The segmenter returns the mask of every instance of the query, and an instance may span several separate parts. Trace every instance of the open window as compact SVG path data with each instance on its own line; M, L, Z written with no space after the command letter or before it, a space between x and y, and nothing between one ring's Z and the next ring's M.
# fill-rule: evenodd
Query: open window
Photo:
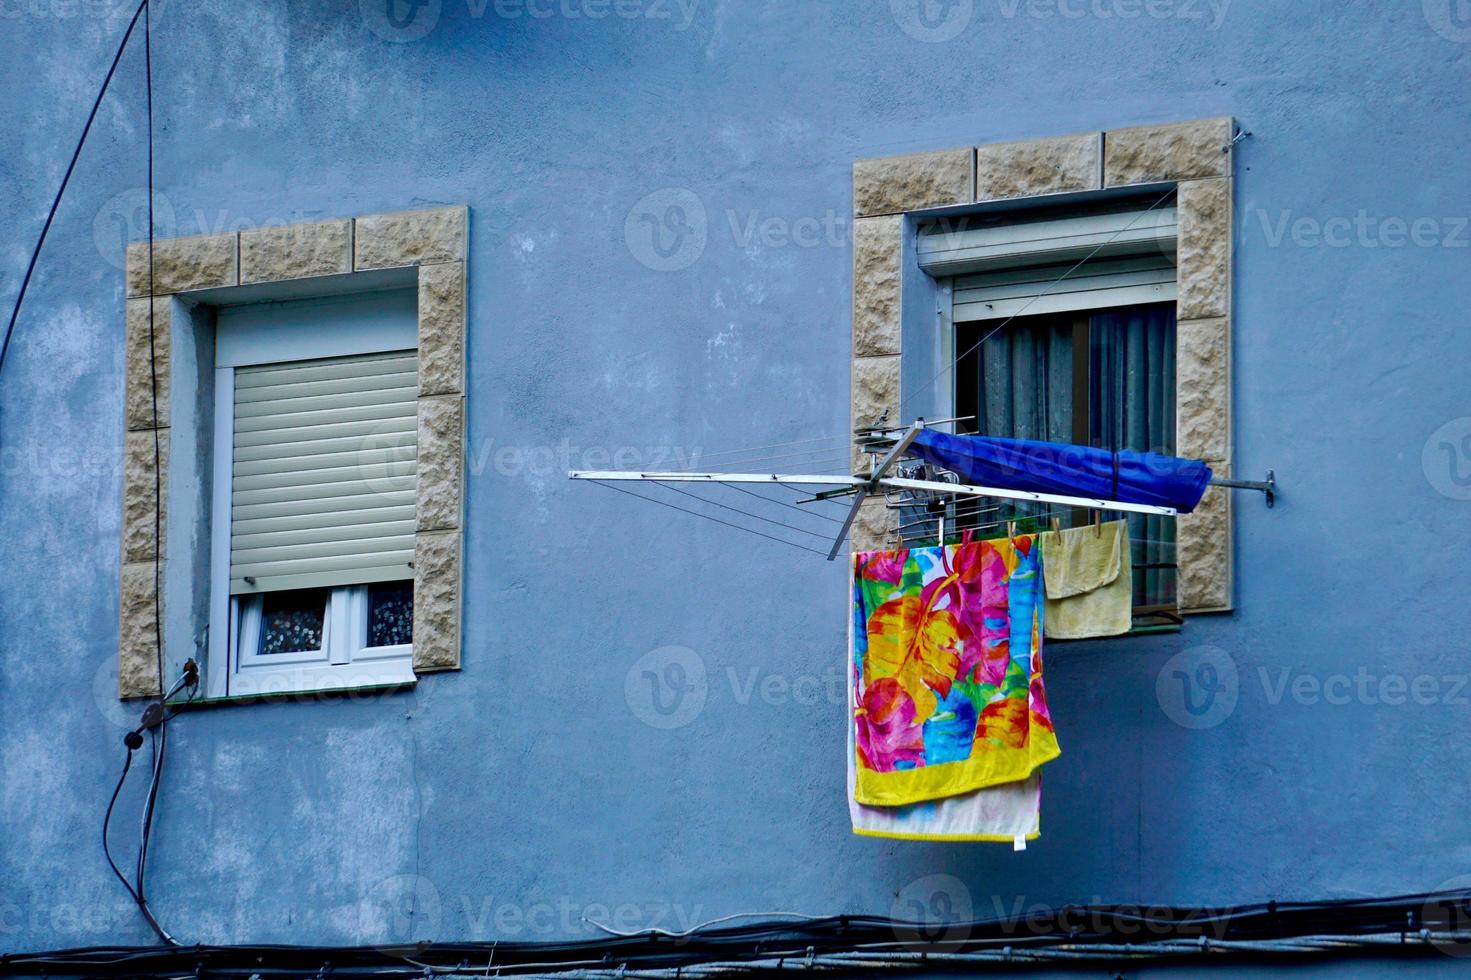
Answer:
M411 683L416 491L416 410L419 382L414 295L392 291L334 299L221 308L216 333L212 605L212 665L209 683L214 696L250 695Z
M955 405L959 432L1168 454L1175 454L1176 313L1175 214L1173 202L1156 200L1147 205L1120 201L1091 210L994 218L971 223L937 222L920 230L921 265L943 276L954 325ZM1128 514L1136 626L1178 622L1176 537L1174 518ZM1016 502L959 503L952 529L1017 519L1029 530L1085 524L1096 516L1087 511Z

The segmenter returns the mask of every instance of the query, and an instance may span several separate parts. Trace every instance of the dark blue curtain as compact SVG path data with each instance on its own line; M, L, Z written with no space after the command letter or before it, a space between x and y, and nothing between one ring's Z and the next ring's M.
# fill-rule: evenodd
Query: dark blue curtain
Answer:
M974 358L974 408L956 414L977 413L974 431L980 435L1068 443L1084 442L1101 449L1174 454L1175 406L1175 304L1160 304L1097 312L1024 318L989 336L990 324L974 324L985 338ZM1175 603L1175 526L1172 518L1135 515L1128 516L1137 607ZM1045 505L1006 504L999 516L1050 517L1057 513ZM1087 405L1075 405L1075 391L1082 391L1074 370L1086 373ZM1087 318L1087 349L1077 348L1075 324ZM1079 515L1061 514L1065 526Z
M1175 444L1175 309L1172 303L1095 313L1089 319L1089 432L1091 445L1110 450L1132 450L1174 456ZM1175 570L1172 566L1175 561L1175 519L1149 515L1128 515L1137 606L1175 603Z

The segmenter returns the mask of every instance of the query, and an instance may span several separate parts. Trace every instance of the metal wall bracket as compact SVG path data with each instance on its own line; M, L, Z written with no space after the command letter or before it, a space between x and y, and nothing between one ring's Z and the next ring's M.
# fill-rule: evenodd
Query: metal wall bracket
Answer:
M1270 509L1274 507L1276 490L1275 471L1269 469L1266 474L1266 481L1247 481L1216 478L1211 479L1209 485L1237 489L1255 490L1264 493L1267 507Z

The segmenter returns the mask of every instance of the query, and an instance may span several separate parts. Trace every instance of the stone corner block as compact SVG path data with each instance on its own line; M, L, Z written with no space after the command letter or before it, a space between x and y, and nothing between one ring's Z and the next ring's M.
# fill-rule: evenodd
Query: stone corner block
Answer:
M464 469L463 402L459 395L420 397L417 412L417 492L417 529L422 532L455 529L461 526L463 473Z
M149 301L147 297L126 300L125 349L125 411L126 425L129 431L169 426L169 411L172 299L166 296L153 299L153 374L150 373ZM157 413L154 412L155 377L156 381Z
M1230 144L1233 136L1233 121L1230 116L1169 124L1144 126L1107 131L1105 135L1104 185L1109 187L1157 181L1180 180L1231 176Z
M1176 453L1182 457L1207 460L1227 460L1231 458L1230 341L1229 321L1225 318L1180 321L1177 327L1176 352Z
M461 538L459 530L435 532L421 532L416 535L414 593L413 668L421 672L458 669L460 665Z
M209 288L238 285L238 236L233 233L157 240L153 249L153 295L158 296ZM147 241L130 243L127 252L127 281L129 298L150 295L148 245Z
M464 390L466 317L467 313L465 264L460 262L419 266L418 278L419 391L421 395L458 394Z
M1099 188L1102 162L1102 133L1094 133L979 146L976 150L976 200L980 202L1068 192L1095 190Z
M1227 611L1233 607L1233 549L1232 490L1221 487L1208 487L1194 512L1177 517L1177 551L1179 604L1182 612L1191 613ZM1230 478L1232 468L1225 462L1212 462L1211 467L1218 477Z
M269 282L348 273L352 271L352 219L341 219L248 230L240 233L240 284Z
M853 168L854 216L891 214L933 207L971 202L974 182L972 148L966 148L857 160Z
M123 699L155 696L160 693L157 663L157 618L155 614L156 565L153 561L124 563L121 567L118 666L118 696Z
M468 217L468 208L464 205L423 210L363 216L355 219L354 242L354 269L359 271L459 261L466 257Z
M1177 254L1178 272L1178 316L1183 319L1223 316L1228 314L1230 307L1232 236L1232 203L1231 182L1227 177L1182 182L1179 187L1177 208L1179 217Z
M169 455L169 430L162 429L126 432L124 446L122 539L123 562L129 563L155 560L159 553L159 545L166 526L167 483L166 479ZM155 431L159 437L157 447L159 468L155 468ZM158 508L159 498L157 491L163 495L163 509Z
M891 549L894 545L897 533L895 520L881 497L865 499L851 529L849 541L850 553Z
M853 227L853 354L861 356L896 354L901 351L901 276L903 216L896 215L855 219Z
M899 425L901 355L876 357L855 357L852 364L852 419L854 428L878 423L886 415L888 424Z

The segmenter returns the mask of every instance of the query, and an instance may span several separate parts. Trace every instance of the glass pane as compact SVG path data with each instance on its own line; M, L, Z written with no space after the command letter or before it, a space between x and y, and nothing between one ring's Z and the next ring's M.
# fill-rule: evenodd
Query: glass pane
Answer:
M260 656L279 654L313 651L322 649L328 592L325 588L266 593L262 600Z
M1131 450L1173 455L1175 450L1175 370L1176 324L1174 303L1101 311L1090 318L1090 438L1093 445L1112 450ZM1171 517L1127 514L1134 581L1135 608L1172 607L1176 604L1175 520Z
M1086 365L1085 330L1080 315L1071 313L958 324L956 340L960 356L957 363L956 415L976 417L956 429L987 436L1064 443L1076 443L1087 404L1079 401L1079 388ZM966 498L956 501L947 512L947 538L969 528L983 537L1002 533L1007 522L1016 521L1019 534L1045 530L1055 516L1068 526L1072 516L1070 510L1057 505L986 498ZM928 521L917 519L925 537L934 538L938 527L937 514Z
M368 590L368 647L378 647L410 644L412 637L413 607L413 586L411 581L371 585Z
M957 324L956 414L977 416L957 429L992 436L1085 444L1109 450L1129 449L1173 455L1175 423L1175 304L1153 304L1083 313L1018 317L1008 322L988 321ZM1174 606L1176 599L1175 523L1171 517L1128 515L1136 610ZM1089 521L1090 512L1047 505L983 499L959 501L948 509L947 530L952 534L971 526L983 535L997 533L1007 520L1015 520L1020 533L1043 529L1056 517L1064 527ZM922 521L906 515L904 521L916 521L910 537L935 536L936 515ZM1104 520L1118 520L1123 515L1107 514Z

